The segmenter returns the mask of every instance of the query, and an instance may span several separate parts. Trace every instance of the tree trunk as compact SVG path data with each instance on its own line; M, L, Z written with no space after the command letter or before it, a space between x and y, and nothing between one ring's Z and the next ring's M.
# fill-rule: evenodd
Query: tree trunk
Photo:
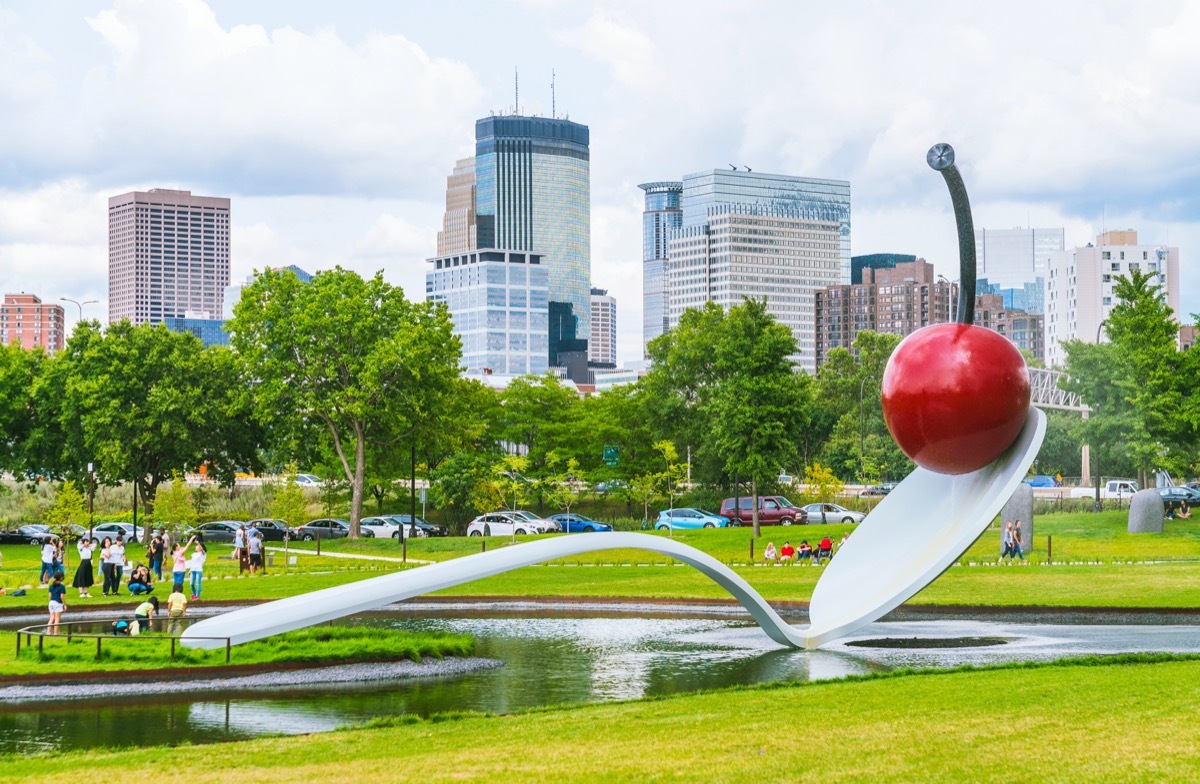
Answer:
M365 484L365 448L364 439L360 433L356 438L355 445L355 461L354 476L352 484L352 498L350 528L350 538L357 539L360 535L360 522L361 518Z
M754 538L758 538L761 536L760 527L758 501L757 484L756 480L751 479L752 509L753 533Z

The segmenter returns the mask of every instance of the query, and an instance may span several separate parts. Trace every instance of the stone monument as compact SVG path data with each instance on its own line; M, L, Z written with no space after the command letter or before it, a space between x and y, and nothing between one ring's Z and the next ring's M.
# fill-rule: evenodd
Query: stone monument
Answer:
M1162 498L1155 489L1147 489L1136 492L1132 497L1130 503L1127 529L1129 533L1162 533L1164 528L1164 503Z

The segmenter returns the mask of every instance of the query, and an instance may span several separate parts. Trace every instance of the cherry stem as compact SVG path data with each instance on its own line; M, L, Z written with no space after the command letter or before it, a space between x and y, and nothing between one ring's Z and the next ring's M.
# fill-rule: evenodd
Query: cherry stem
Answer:
M970 326L973 322L976 288L976 254L973 222L968 197L963 179L955 164L955 153L950 144L940 143L933 146L926 155L929 166L942 174L949 190L956 217L960 257L959 300L955 321Z

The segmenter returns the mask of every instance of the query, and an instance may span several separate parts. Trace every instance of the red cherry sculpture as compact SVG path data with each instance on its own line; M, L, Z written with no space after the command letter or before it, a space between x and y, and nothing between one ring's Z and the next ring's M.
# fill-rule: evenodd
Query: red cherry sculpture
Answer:
M980 327L955 322L925 327L903 339L889 360L882 381L882 410L888 429L903 452L922 467L938 473L960 474L978 470L1001 456L1013 443L1024 425L1030 398L1029 377L1025 362L1017 348L1002 335Z
M1000 334L973 325L976 280L976 261L973 224L965 185L955 163L955 152L949 144L939 143L927 152L927 163L945 179L953 203L958 231L961 288L955 322L924 327L903 340L890 358L882 380L882 411L889 430L902 451L924 469L943 474L963 474L981 469L1000 457L1015 441L1025 423L1030 397L1028 370L1017 348Z

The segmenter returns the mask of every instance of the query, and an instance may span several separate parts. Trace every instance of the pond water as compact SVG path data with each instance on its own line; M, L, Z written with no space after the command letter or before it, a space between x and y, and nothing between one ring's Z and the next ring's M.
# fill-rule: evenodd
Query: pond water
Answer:
M139 698L138 684L128 684L120 697L64 703L0 704L0 753L79 748L210 742L249 738L264 734L318 732L380 716L469 710L502 713L535 706L618 700L761 682L827 679L910 666L948 666L1020 660L1046 660L1075 655L1145 651L1200 652L1200 626L1111 626L1043 625L966 621L880 623L816 652L780 649L755 626L742 620L686 617L498 617L448 618L376 613L354 619L353 623L415 629L447 630L475 635L478 655L503 660L507 666L470 675L427 680L292 687ZM976 647L892 647L897 639L915 638L991 639ZM887 638L889 647L872 647L871 640Z

